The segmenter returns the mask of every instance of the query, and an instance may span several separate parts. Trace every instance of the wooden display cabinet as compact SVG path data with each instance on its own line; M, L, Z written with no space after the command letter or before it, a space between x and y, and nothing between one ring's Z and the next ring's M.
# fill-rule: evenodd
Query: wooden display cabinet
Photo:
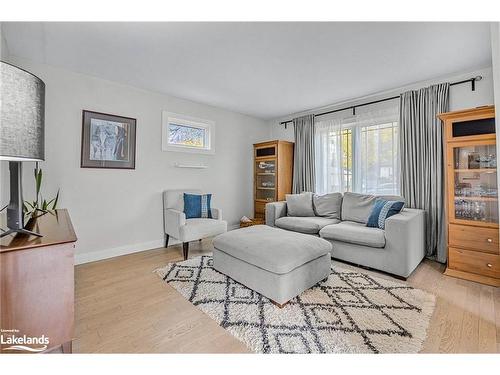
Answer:
M293 160L294 142L281 141L277 140L254 144L254 218L265 218L265 207L266 203L278 201L285 199L285 194L290 194L292 189Z
M445 274L490 285L500 286L499 218L498 207L497 161L494 106L439 114L439 118L444 121L444 126L446 145L446 186L448 241L448 262Z

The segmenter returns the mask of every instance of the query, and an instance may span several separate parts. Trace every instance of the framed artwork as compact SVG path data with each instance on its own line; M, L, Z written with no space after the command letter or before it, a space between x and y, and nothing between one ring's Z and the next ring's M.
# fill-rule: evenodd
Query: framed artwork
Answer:
M82 168L135 169L136 133L136 119L109 114L83 110L82 115L81 165Z

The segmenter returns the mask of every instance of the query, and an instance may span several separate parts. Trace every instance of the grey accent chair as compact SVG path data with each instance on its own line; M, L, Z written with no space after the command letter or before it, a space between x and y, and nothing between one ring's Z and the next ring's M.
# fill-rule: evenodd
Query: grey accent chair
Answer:
M163 193L165 247L168 247L170 236L183 243L183 255L185 260L188 259L189 246L189 242L215 236L227 232L227 222L222 219L222 210L217 208L211 208L212 219L204 218L195 218L187 219L184 210L184 200L183 193L194 194L203 194L198 190L166 190Z

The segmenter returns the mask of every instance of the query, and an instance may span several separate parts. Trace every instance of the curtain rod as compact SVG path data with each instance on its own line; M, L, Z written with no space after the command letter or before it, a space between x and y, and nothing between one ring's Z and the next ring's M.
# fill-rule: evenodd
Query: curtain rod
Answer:
M346 107L316 114L315 115L316 117L325 115L342 111L349 109L352 109L354 116L356 113L356 108L374 104L382 102L396 99L400 98L400 94L396 96L394 96L382 99L356 105ZM483 76L477 76L464 80L450 83L450 87L451 86L462 84L470 82L471 84L471 90L475 92L475 82L482 80ZM288 123L292 123L292 120L289 120L280 122L280 125L285 125L285 130Z

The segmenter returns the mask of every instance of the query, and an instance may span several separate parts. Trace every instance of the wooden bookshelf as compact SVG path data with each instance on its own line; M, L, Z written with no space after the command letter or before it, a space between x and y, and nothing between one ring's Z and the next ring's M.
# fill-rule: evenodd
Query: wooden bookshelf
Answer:
M264 219L265 217L265 205L268 203L283 200L285 199L285 194L291 193L292 186L293 160L294 143L276 140L254 144L254 217Z

